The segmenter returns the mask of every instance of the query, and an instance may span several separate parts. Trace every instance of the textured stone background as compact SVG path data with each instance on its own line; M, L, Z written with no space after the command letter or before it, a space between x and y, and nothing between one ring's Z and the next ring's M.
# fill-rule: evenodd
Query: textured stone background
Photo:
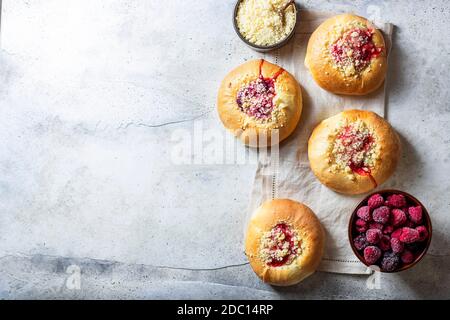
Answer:
M389 77L388 118L401 135L404 147L402 162L395 176L384 186L399 188L417 195L427 206L433 216L434 234L431 250L424 260L412 270L393 275L381 275L379 290L369 290L366 285L367 277L317 273L297 286L281 289L264 285L253 274L242 253L242 229L255 165L173 165L174 142L170 139L178 129L192 134L197 119L207 131L220 129L214 109L218 83L230 68L257 54L242 45L235 35L230 21L234 1L164 1L24 1L2 0L0 70L0 298L7 298L346 298L450 298L450 238L448 234L450 205L450 118L449 91L450 40L447 35L450 7L447 1L301 1L301 7L334 12L350 11L391 22L396 25Z

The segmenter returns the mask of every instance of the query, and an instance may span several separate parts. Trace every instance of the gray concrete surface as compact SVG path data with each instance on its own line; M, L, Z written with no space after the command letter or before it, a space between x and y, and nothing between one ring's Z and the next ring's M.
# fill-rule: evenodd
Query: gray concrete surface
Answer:
M253 163L242 165L213 164L212 160L179 164L176 152L181 144L175 139L204 130L221 130L214 109L218 83L230 68L257 54L242 45L234 34L230 19L234 1L195 1L189 2L161 1L22 1L2 0L0 69L0 298L18 299L87 298L207 298L392 299L450 298L450 238L448 234L450 203L450 96L448 91L450 58L450 39L447 34L450 9L449 1L301 1L300 7L335 12L350 11L388 21L396 25L388 81L389 95L387 116L402 137L404 148L401 166L386 186L399 188L417 195L427 206L433 216L434 236L429 255L413 269L399 274L380 276L378 289L369 289L367 277L318 273L294 287L279 289L262 284L251 271L242 252L243 224L255 167ZM204 157L211 156L210 150L203 150Z

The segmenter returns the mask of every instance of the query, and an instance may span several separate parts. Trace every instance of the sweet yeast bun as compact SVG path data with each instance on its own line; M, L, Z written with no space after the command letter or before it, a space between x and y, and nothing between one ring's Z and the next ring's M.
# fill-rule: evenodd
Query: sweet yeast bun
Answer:
M352 14L341 14L333 17L325 21L313 32L308 43L305 64L310 71L317 84L326 90L337 94L354 95L365 95L376 90L384 81L387 69L387 55L385 42L382 33L370 22L366 19Z
M224 126L240 139L245 144L252 147L270 146L279 143L292 133L300 119L302 108L302 98L300 86L292 75L280 67L261 59L247 62L231 71L222 82L218 94L217 105L219 116Z
M314 129L308 144L308 155L311 169L320 181L326 186L338 192L346 194L359 194L368 192L385 182L394 172L400 157L400 141L398 135L387 121L373 112L361 110L347 110L323 121Z
M301 203L287 199L276 199L263 203L253 215L249 224L246 237L245 251L253 270L263 281L273 285L282 286L294 285L314 273L320 262L323 254L325 241L325 233L320 222L311 209ZM275 246L284 250L274 250Z

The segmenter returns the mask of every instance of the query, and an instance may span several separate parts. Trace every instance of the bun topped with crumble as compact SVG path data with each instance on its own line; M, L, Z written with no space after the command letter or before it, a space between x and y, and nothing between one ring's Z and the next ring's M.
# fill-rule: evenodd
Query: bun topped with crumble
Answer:
M323 89L337 94L354 95L365 95L376 90L384 81L387 69L387 57L385 41L381 32L370 22L364 18L349 14L342 14L331 18L322 23L311 36L308 44L305 65L310 71L314 79Z
M300 87L295 78L281 67L261 59L247 62L233 70L227 75L220 86L217 103L219 116L224 126L240 139L247 145L253 147L274 145L288 137L294 130L300 118L302 109L302 99Z
M308 156L312 171L324 185L338 192L346 194L359 194L368 192L385 182L393 173L397 165L400 155L400 141L398 135L388 122L373 112L361 110L348 110L321 122L314 130L309 140L308 147Z
M305 205L289 199L275 199L264 203L258 208L251 218L246 235L245 251L253 270L264 282L274 285L283 286L294 285L314 273L320 262L324 251L325 233L318 219L312 211Z

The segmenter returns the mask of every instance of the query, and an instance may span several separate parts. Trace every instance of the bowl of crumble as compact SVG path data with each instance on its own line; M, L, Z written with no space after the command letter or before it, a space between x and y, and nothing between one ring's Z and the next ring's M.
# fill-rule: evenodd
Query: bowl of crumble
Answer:
M236 3L233 15L233 25L236 32L239 37L246 45L259 52L267 52L284 46L292 37L295 33L295 29L297 22L297 10L295 1L281 0L240 0Z

